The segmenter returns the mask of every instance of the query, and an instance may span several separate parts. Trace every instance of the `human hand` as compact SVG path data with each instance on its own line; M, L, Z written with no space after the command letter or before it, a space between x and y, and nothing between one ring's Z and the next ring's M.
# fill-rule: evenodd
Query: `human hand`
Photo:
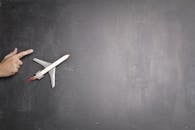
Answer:
M25 56L30 54L34 51L31 49L24 51L22 51L18 53L17 52L17 48L15 48L14 51L13 51L4 57L4 58L0 63L0 77L7 77L13 75L17 73L20 67L23 63L20 59Z

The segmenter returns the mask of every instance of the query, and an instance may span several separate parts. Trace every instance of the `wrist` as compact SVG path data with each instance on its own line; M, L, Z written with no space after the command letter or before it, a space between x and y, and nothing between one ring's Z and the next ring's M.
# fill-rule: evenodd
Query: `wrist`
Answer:
M0 78L2 77L6 77L5 76L2 63L0 63Z
M0 63L0 77L3 77L2 67L2 63Z

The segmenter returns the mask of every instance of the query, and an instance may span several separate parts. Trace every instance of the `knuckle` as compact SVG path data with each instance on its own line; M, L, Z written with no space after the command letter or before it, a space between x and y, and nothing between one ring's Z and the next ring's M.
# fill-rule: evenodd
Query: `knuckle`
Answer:
M11 74L17 73L16 72L14 68L11 72Z
M14 71L14 73L18 72L18 68L15 68Z
M11 61L15 62L17 59L14 55L12 58L11 56Z
M12 56L15 58L13 59L18 59L18 56L16 55Z
M10 58L14 59L16 58L16 57L15 55Z

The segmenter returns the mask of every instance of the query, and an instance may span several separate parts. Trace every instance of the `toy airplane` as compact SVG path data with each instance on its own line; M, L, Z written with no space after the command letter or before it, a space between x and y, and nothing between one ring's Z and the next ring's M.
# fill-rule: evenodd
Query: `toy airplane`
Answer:
M50 77L51 81L52 88L56 87L55 86L55 74L56 66L57 66L69 58L70 55L69 54L62 56L62 57L55 61L56 62L51 63L35 58L32 60L39 64L43 66L44 67L45 67L43 70L39 71L33 76L27 79L27 82L34 80L43 78L46 73L49 72Z

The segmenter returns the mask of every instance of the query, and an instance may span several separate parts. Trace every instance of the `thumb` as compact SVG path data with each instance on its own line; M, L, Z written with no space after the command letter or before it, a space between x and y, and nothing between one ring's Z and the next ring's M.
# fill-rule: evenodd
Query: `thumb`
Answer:
M4 57L4 59L6 59L16 54L17 54L17 48L15 48L14 51L13 51Z

